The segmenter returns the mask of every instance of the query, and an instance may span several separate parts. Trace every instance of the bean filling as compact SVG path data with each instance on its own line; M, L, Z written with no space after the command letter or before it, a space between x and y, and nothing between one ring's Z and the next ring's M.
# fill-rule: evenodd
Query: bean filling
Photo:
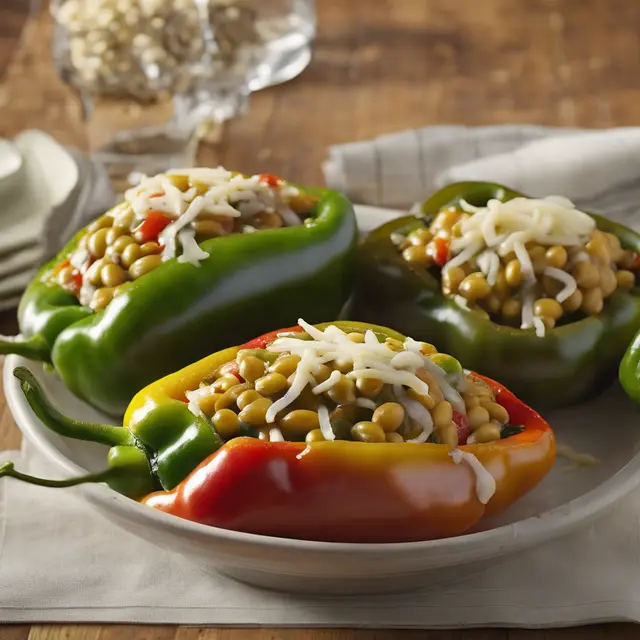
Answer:
M210 256L199 246L204 240L236 233L249 233L299 224L310 214L317 201L317 197L304 193L275 176L264 174L247 177L220 169L196 169L182 170L143 179L139 186L126 192L124 202L89 225L74 251L62 262L57 265L48 277L65 289L76 295L80 303L96 311L103 309L135 281L159 267L164 261L177 257L178 261L196 264Z
M380 339L371 331L346 333L334 325L322 332L300 320L307 333L283 334L265 349L240 350L235 361L224 366L209 380L202 382L199 389L186 393L190 409L208 420L224 441L241 436L251 436L270 441L304 441L311 443L328 440L348 440L369 443L431 442L452 446L495 441L518 432L521 428L510 425L508 412L496 399L490 387L479 378L464 370L455 358L438 352L431 344L407 339L404 343L394 339Z
M617 236L597 229L592 218L577 210L570 201L556 196L540 200L518 198L505 202L490 200L486 207L475 207L462 200L459 206L442 209L431 222L403 234L393 234L392 239L408 263L415 267L427 269L440 277L442 293L455 299L458 304L498 323L527 329L535 328L538 336L557 325L600 314L608 297L618 289L629 289L635 285L640 263L639 254L623 248Z

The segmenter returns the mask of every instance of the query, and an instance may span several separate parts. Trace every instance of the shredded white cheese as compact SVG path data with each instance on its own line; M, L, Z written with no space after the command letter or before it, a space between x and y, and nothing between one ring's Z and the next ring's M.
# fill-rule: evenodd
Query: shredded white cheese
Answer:
M476 491L478 498L481 503L486 505L495 493L496 489L496 483L494 478L489 472L473 454L458 449L454 449L448 452L455 464L460 464L464 461L471 469L475 475L476 479Z
M195 231L192 229L184 229L178 233L178 237L182 246L183 250L182 254L178 258L178 262L183 263L190 263L197 267L200 267L200 261L209 257L210 254L201 249L195 239Z
M499 256L504 256L513 251L520 263L524 282L531 284L537 280L532 262L525 245L531 241L543 246L561 245L570 247L585 244L595 229L595 221L589 215L576 209L572 201L560 196L550 196L542 199L519 197L503 202L497 199L490 199L485 207L475 207L461 199L460 206L463 210L474 215L461 222L461 235L452 240L451 249L454 257L443 267L443 271L463 264L475 257L480 268L491 286L495 284L499 267ZM546 268L544 274L562 281L565 286L555 298L561 303L573 294L577 285L571 275L559 269ZM540 323L533 319L532 301L527 297L523 302L521 329L529 329L535 326L537 335L544 336L544 325L540 330ZM588 255L580 253L571 261L588 260ZM461 303L456 296L455 301Z
M529 255L523 243L521 242L514 242L514 252L521 265L521 270L525 280L530 281L535 281L535 275L533 266Z
M546 328L541 318L533 315L532 320L533 326L535 330L537 337L544 337Z
M320 426L321 431L323 436L326 441L331 441L335 440L335 435L332 429L328 408L324 404L318 405L318 414Z
M532 287L528 287L522 294L522 314L521 329L529 329L533 327L533 323L534 313L533 309L535 298Z
M564 284L564 288L556 295L556 300L561 303L568 299L577 289L577 282L570 274L563 270L551 267L545 267L544 274L557 280Z
M334 369L331 373L328 379L321 383L315 386L312 390L313 393L317 395L325 392L329 390L339 382L342 376L340 372Z
M269 441L272 442L282 442L285 440L283 435L281 431L278 427L272 427L269 431Z
M372 331L366 331L364 342L351 342L343 330L332 324L322 331L299 318L298 323L310 335L311 340L302 340L297 337L280 336L266 349L278 353L288 352L300 357L292 382L285 395L269 407L266 416L267 423L273 423L277 414L295 401L308 383L315 394L324 393L341 380L344 374L334 370L326 381L316 385L313 374L321 364L331 361L342 361L353 366L353 370L346 373L345 377L356 381L370 378L379 380L401 391L401 401L410 416L423 427L424 441L431 433L433 426L429 411L406 395L403 386L411 389L420 395L427 395L430 387L415 373L421 369L427 369L437 380L445 396L459 412L465 413L465 406L460 395L446 379L446 374L427 356L420 353L420 343L407 338L404 345L406 352L397 352L380 342ZM373 403L366 402L366 406L372 408Z
M175 221L167 226L159 235L160 242L165 245L162 256L163 261L174 258L176 253L176 238L179 231L195 220L204 207L204 198L198 195L190 204L186 211Z
M184 254L188 254L183 261L196 265L209 255L204 252L197 253L187 235L180 233L204 214L212 214L229 218L247 218L262 211L278 212L286 226L301 225L303 220L288 206L288 199L300 193L297 188L285 183L272 187L257 176L235 175L222 167L212 169L200 168L170 170L165 174L142 178L139 185L126 191L125 198L138 221L143 221L152 210L160 212L174 220L161 233L159 239L163 246L162 257L166 261L177 256L179 240ZM185 177L197 183L197 187L190 187L183 192L172 182L171 175ZM244 225L245 232L256 231L249 225ZM192 249L185 247L182 237Z

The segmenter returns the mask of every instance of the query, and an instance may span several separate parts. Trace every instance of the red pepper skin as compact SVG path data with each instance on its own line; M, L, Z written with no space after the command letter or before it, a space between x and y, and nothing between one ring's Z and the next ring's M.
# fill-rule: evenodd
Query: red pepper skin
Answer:
M143 243L153 241L157 241L159 234L168 226L172 223L172 219L161 212L152 210L148 214L146 218L135 231L136 239Z
M227 443L220 451L203 462L175 491L153 493L142 501L149 506L203 524L251 533L311 540L352 542L395 542L446 537L466 530L482 516L484 508L475 495L475 479L468 468L444 459L425 464L399 456L388 456L393 445L375 445L361 457L357 453L368 444L351 442L324 442L309 446L293 442L271 443L249 438L238 438Z
M525 425L522 433L491 443L460 446L461 450L474 454L496 480L496 491L486 506L478 500L475 474L465 462L455 465L449 454L453 447L427 443L378 444L340 441L307 444L294 442L269 442L248 438L234 438L204 461L174 490L153 493L141 500L144 504L185 519L227 529L265 535L324 541L369 543L417 541L461 535L484 517L501 512L536 485L550 469L555 458L555 439L549 426L540 415L495 381L479 375L492 388L498 402L508 410L511 423ZM240 348L262 348L272 341L277 333L300 330L293 328L268 334ZM459 434L468 435L467 421L459 420Z

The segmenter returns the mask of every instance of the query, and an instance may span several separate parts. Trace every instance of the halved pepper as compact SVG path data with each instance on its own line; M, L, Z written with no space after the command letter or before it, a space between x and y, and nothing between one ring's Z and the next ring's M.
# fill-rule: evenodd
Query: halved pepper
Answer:
M437 278L425 269L412 267L405 261L390 237L393 232L408 232L423 225L443 208L459 205L462 199L475 206L485 206L490 199L507 200L524 195L498 184L482 182L463 182L450 185L437 192L424 203L421 214L398 218L374 230L360 246L354 316L361 320L386 324L418 339L428 339L440 349L459 359L469 368L506 382L516 395L541 410L573 404L600 392L612 383L625 350L640 325L640 292L636 287L630 291L617 291L607 299L600 314L548 330L544 337L537 337L534 330L525 330L497 324L461 307L452 299L443 295ZM616 235L625 249L640 252L640 236L630 229L596 214L590 214L600 230Z
M213 526L259 534L318 540L360 542L394 542L431 539L461 534L478 522L481 517L501 512L539 482L549 470L555 458L555 439L547 422L497 382L483 378L495 393L496 401L506 407L512 422L523 425L521 433L487 444L460 445L458 451L473 455L495 481L495 492L488 501L479 499L479 477L470 465L452 460L453 447L428 443L369 443L342 441L305 443L293 442L268 442L249 437L237 437L221 446L216 436L204 437L206 423L189 412L185 394L235 358L240 348L264 348L280 333L302 330L296 326L212 355L147 387L134 398L124 418L128 428L118 432L132 436L132 441L117 443L146 453L150 462L145 473L141 462L128 477L125 464L104 473L67 481L45 481L17 473L10 464L0 467L0 474L52 486L67 486L88 481L108 481L120 492L140 498L141 490L153 483L160 490L140 499L146 505L181 517ZM41 396L33 395L34 382L27 380L23 387L35 411L55 432L87 439L45 405ZM352 322L334 322L346 332L372 329L379 338L404 338L398 333L382 327ZM86 431L94 428L95 440L112 444L116 427L81 426ZM170 446L166 434L189 447ZM192 433L203 436L197 442ZM184 455L187 449L195 455Z
M96 313L80 305L76 296L51 280L52 272L68 257L87 230L82 231L54 258L42 267L22 297L18 313L21 336L0 340L0 353L14 353L51 363L69 389L81 399L111 415L121 415L136 392L154 380L226 345L241 342L273 327L291 324L302 314L316 322L335 317L341 310L351 293L357 229L352 205L345 196L330 190L306 189L306 193L316 194L320 199L303 225L214 238L200 244L210 254L198 267L172 259L136 281L104 310Z

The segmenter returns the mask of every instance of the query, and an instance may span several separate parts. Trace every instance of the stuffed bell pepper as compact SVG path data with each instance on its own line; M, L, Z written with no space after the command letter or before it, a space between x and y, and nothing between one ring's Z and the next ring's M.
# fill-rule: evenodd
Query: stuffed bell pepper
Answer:
M101 481L155 509L206 525L251 533L310 540L361 542L395 542L433 539L463 534L486 515L498 514L531 489L547 474L555 458L555 438L544 420L499 383L463 369L459 361L431 346L378 326L345 321L313 326L299 319L299 326L267 334L246 344L218 352L145 388L134 398L126 414L123 427L78 423L60 414L47 401L34 377L24 368L15 370L30 405L43 422L58 434L112 445L106 472L59 482L23 475L9 463L0 468L0 474L54 487Z
M82 230L54 259L42 268L24 294L18 311L21 336L0 340L0 353L14 353L51 363L71 391L85 401L111 415L121 415L136 392L154 380L228 344L238 343L269 329L294 323L301 310L314 322L338 316L351 291L353 252L357 231L352 205L344 196L334 191L302 189L266 173L249 177L220 168L182 170L143 179L140 185L128 191L123 202Z
M612 380L626 348L640 325L640 295L635 285L639 269L640 235L601 216L582 212L564 197L530 198L493 183L471 182L449 185L425 202L421 214L395 219L371 233L361 246L356 315L365 320L388 324L419 339L428 337L438 346L461 360L470 368L506 382L519 397L539 409L572 404L604 389Z

